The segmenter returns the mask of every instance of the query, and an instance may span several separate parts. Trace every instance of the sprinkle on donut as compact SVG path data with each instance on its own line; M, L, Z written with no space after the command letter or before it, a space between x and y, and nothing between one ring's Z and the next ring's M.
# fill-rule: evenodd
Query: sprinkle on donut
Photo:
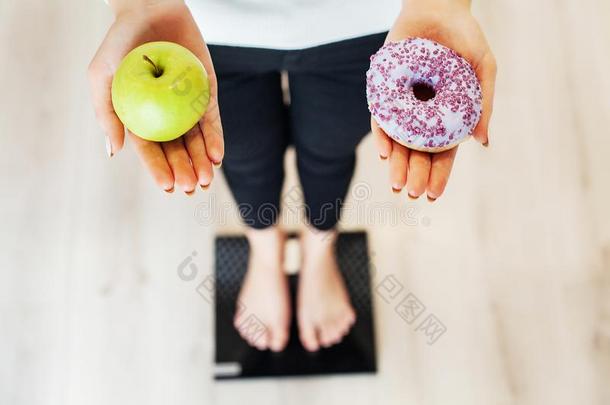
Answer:
M371 64L367 74L367 95L369 110L380 127L391 137L399 143L412 149L429 152L438 152L452 148L469 137L479 120L481 113L481 91L479 82L471 65L453 50L430 40L419 38L409 38L398 42L389 42L371 57Z

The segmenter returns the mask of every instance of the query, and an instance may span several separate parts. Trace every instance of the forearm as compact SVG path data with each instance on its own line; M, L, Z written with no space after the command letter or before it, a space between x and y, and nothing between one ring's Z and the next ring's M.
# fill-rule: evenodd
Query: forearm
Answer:
M419 7L429 7L433 8L442 7L453 7L457 6L460 7L465 7L469 9L471 4L471 0L402 0L403 8L414 6Z
M184 0L106 0L109 4L112 9L115 16L128 12L136 10L140 10L144 8L153 7L170 3L184 4Z

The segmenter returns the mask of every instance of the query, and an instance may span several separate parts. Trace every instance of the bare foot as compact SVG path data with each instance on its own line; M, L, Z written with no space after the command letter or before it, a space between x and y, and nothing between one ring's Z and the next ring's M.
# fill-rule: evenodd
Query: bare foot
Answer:
M348 293L336 261L335 252L336 231L322 232L309 228L302 234L303 264L299 276L297 306L297 317L301 342L307 351L316 351L321 347L328 347L340 342L347 333L355 321L355 312L351 305Z
M250 249L248 269L238 297L237 310L234 320L234 325L240 334L250 345L262 350L282 351L288 342L290 321L290 302L288 281L282 267L285 236L276 225L262 230L250 229L247 233Z

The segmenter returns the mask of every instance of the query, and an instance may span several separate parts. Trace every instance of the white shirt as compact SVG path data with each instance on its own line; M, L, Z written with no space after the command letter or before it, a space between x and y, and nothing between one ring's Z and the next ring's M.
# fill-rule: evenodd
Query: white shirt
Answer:
M279 49L299 49L385 31L389 30L401 7L401 0L186 0L188 5L207 43L211 44Z

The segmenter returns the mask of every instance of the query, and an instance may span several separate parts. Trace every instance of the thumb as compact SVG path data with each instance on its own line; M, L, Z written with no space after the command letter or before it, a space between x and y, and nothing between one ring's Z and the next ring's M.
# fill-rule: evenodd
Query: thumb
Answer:
M379 126L376 121L372 116L371 119L371 131L373 134L380 158L383 160L387 159L390 155L392 151L393 146L392 141Z
M493 109L493 102L497 69L496 61L492 53L489 50L477 66L475 70L480 83L482 94L482 111L480 119L473 132L473 137L479 142L485 146L487 146L489 141L489 136L488 132L490 119Z
M121 41L118 35L116 35L112 27L88 67L88 78L91 96L97 120L105 133L106 139L106 144L108 155L111 156L123 148L124 140L124 126L116 114L112 103L111 92L112 81L116 70L120 64L123 57L131 50L132 46L131 41Z

